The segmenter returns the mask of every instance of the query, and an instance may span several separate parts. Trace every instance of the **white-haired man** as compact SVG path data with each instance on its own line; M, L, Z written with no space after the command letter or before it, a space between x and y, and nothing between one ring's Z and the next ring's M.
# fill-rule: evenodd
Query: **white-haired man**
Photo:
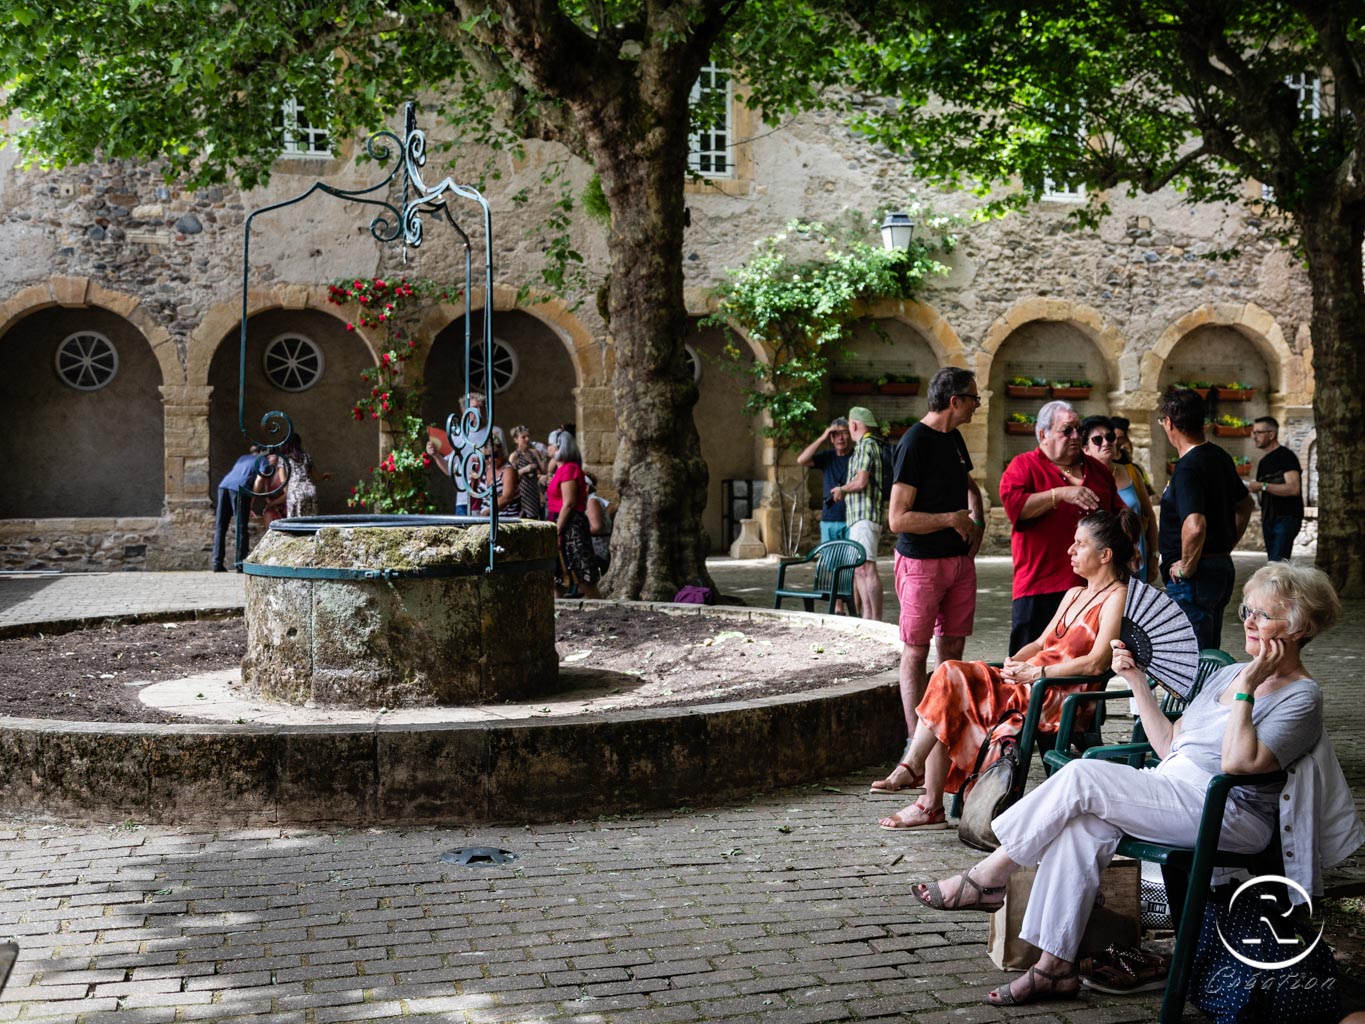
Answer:
M872 432L879 426L874 416L866 407L853 407L848 414L848 428L854 443L854 449L849 461L847 482L831 491L834 502L845 502L845 516L848 527L848 539L858 542L864 549L868 559L854 571L854 590L864 618L880 620L882 612L882 590L876 560L882 528L886 518L880 445Z

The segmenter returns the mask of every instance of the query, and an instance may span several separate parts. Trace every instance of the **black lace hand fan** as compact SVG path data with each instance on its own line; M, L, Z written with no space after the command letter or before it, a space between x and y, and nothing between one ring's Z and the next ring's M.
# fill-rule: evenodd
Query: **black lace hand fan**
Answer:
M1133 578L1129 583L1120 632L1120 639L1133 656L1137 666L1182 698L1187 700L1197 678L1200 650L1195 633L1186 615L1176 602L1165 593Z

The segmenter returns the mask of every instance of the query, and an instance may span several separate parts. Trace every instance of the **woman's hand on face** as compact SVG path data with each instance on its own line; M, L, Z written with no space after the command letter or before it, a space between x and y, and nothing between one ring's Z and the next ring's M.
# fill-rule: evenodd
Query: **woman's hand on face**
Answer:
M1253 690L1266 679L1276 674L1287 659L1290 648L1283 637L1268 638L1262 635L1259 639L1258 651L1243 675L1244 687Z

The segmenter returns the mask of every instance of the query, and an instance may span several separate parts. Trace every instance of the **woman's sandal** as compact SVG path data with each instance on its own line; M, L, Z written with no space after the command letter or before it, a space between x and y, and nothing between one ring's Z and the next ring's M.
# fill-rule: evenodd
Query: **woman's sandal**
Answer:
M969 910L993 913L1001 908L1005 901L1005 887L983 887L972 878L969 870L954 877L960 881L950 903L944 896L939 881L919 883L912 886L912 893L922 904L936 910L950 911ZM963 895L969 885L977 894L971 903L963 903ZM998 899L986 899L998 894Z
M1065 1000L1074 999L1079 995L1080 987L1060 992L1057 987L1059 982L1080 976L1074 965L1069 972L1061 974L1053 974L1034 966L1029 968L1025 976L1029 986L1027 993L1021 997L1015 997L1009 984L1003 985L988 993L986 1000L989 1004L997 1006L1013 1006L1048 1000ZM1045 978L1051 983L1048 989L1040 991L1037 978Z
M892 787L878 784L888 781L885 779L877 780L872 783L869 790L870 795L900 795L912 791L922 789L925 781L923 773L915 776L909 764L904 761L897 764L898 769L903 768L910 776L910 781L901 787ZM894 768L891 774L895 774Z
M884 830L893 831L918 830L925 831L948 829L945 810L942 806L935 810L927 809L917 801L901 811L879 820L879 827ZM919 820L910 820L903 816L907 811L919 811ZM885 824L889 821L895 824Z

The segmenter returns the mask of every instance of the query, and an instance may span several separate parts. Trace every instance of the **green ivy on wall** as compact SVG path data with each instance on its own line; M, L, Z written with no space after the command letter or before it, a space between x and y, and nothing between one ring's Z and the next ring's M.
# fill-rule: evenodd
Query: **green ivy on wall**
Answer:
M867 241L868 229L880 223L880 213L871 224L860 214L851 214L835 225L793 219L781 233L756 241L754 256L741 267L730 270L716 292L720 304L702 325L723 327L728 335L725 353L738 371L747 375L746 412L752 416L767 411L770 422L764 433L785 447L795 446L818 433L817 412L832 352L841 353L855 323L855 303L886 299L913 299L928 276L947 274L948 268L934 257L951 252L957 241L951 218L931 216L914 207L918 235L907 250L888 250ZM756 359L746 369L734 328L774 351L771 364Z

